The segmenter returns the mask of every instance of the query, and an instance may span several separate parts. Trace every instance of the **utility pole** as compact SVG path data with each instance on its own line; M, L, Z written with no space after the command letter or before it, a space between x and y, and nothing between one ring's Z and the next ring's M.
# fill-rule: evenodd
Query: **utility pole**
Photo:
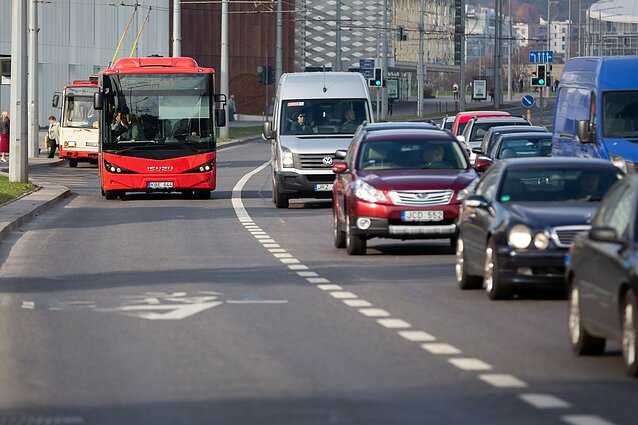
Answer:
M39 30L38 23L38 0L30 0L29 19L29 39L28 62L28 125L29 129L28 144L29 158L37 158L39 155L39 117L38 68L38 34Z
M571 57L571 53L572 31L572 0L568 0L568 20L567 43L566 48L567 50L566 55L568 61Z
M10 137L9 176L10 182L28 183L28 116L27 99L28 95L26 78L27 74L27 0L12 0L11 55L11 102L10 106L12 123L12 129Z
M553 50L551 48L551 8L552 0L547 0L547 50L549 51Z
M283 72L283 21L282 0L277 0L276 27L276 37L275 78L277 84Z
M578 57L582 56L582 4L582 0L578 0Z
M336 11L335 32L336 36L335 45L335 62L334 71L342 71L342 53L341 18L342 0L336 0Z
M229 40L229 0L222 0L221 5L221 49L220 72L220 92L230 97L229 90L229 48L228 44ZM220 128L220 139L229 139L229 128L228 125ZM227 114L228 109L225 105L224 108Z
M383 80L386 81L389 68L388 55L389 57L389 25L388 6L389 0L384 0L383 20L384 24L383 47L382 70ZM388 92L385 87L381 87L380 89L382 93L382 118L383 120L387 119L388 113Z
M423 117L423 102L424 80L424 41L425 21L424 17L425 11L425 0L420 0L419 19L419 46L417 66L417 117Z
M462 24L461 41L460 61L459 66L460 81L459 82L459 112L464 111L465 109L466 96L465 71L465 54L466 48L465 25L465 3L463 0L461 3L461 20Z
M508 20L509 18L508 27L508 75L507 82L508 86L507 93L508 102L512 102L513 98L512 97L512 4L511 0L508 0Z
M181 55L181 0L173 0L173 43L172 45L173 57L180 57Z
M495 35L493 76L494 84L493 97L495 110L501 107L502 94L501 73L502 50L501 52L502 44L502 30L503 0L495 0Z

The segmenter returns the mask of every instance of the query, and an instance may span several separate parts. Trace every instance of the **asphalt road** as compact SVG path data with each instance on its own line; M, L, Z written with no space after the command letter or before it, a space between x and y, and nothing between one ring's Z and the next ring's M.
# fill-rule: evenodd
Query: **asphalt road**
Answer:
M256 142L231 147L220 152L219 188L212 200L200 201L177 197L130 197L124 201L103 201L98 195L95 169L55 167L37 169L40 175L71 186L76 195L36 219L0 245L0 424L322 424L576 424L580 425L635 424L638 395L634 381L624 377L617 346L601 357L574 359L567 345L566 302L545 294L529 294L509 302L490 302L482 291L462 292L454 284L452 251L442 242L372 241L366 257L349 257L332 247L330 205L324 202L295 202L290 210L277 210L272 206L268 166L247 176L267 160L267 144Z

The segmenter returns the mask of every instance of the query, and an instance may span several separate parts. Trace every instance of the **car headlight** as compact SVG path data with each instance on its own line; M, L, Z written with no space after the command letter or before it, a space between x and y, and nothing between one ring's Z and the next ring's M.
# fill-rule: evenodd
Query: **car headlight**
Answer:
M536 249L543 250L547 249L549 247L550 241L549 237L543 232L539 232L541 233L537 233L534 237L534 245Z
M630 161L629 161L622 157L617 155L612 155L611 158L612 163L621 170L626 173L630 171L630 170L634 168L634 163Z
M532 242L533 236L531 230L527 226L519 224L512 227L509 233L508 242L510 246L516 249L527 249Z
M359 199L368 202L372 203L389 202L385 194L364 181L358 180L355 184L355 196Z
M282 147L282 154L281 158L282 162L282 167L287 168L293 168L294 166L294 160L292 152L288 149L284 147Z

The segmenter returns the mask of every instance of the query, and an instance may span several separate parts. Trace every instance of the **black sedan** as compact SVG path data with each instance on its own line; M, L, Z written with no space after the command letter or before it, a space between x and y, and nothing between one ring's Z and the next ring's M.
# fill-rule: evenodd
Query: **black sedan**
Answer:
M498 136L496 141L486 153L489 158L494 159L531 158L532 157L547 157L551 156L552 150L552 134L547 132L538 132L536 133L526 133L504 134Z
M479 288L482 283L490 299L508 298L514 290L537 286L565 290L564 276L566 253L576 234L589 229L591 218L605 193L623 174L608 161L577 158L544 158L540 159L516 159L497 162L485 173L464 203L460 220L456 259L456 277L461 289Z
M507 134L525 132L527 133L532 132L539 132L544 133L549 131L545 127L539 126L530 126L499 126L490 128L484 137L480 147L476 153L480 153L484 154L488 152L498 137L503 134Z
M591 230L587 233L577 237L570 253L567 271L567 279L570 295L569 324L570 341L576 354L580 355L593 354L600 354L604 352L607 339L620 341L627 374L638 377L638 343L637 339L638 323L638 222L637 213L638 177L633 176L623 180L612 188L602 202L599 210L593 220Z

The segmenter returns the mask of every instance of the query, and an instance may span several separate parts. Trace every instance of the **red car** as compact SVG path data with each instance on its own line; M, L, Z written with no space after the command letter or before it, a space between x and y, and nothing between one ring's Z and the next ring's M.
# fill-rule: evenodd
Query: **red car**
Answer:
M466 125L471 119L479 117L492 117L511 116L510 112L500 111L468 111L464 112L459 112L456 116L452 126L452 134L456 136L462 135Z
M375 237L401 239L449 239L454 247L456 240L460 200L459 193L478 177L476 171L470 167L467 154L458 141L447 131L436 129L374 129L378 124L363 125L353 140L348 151L337 151L333 169L337 176L333 188L333 207L334 243L337 248L346 248L350 255L365 255L367 240Z

